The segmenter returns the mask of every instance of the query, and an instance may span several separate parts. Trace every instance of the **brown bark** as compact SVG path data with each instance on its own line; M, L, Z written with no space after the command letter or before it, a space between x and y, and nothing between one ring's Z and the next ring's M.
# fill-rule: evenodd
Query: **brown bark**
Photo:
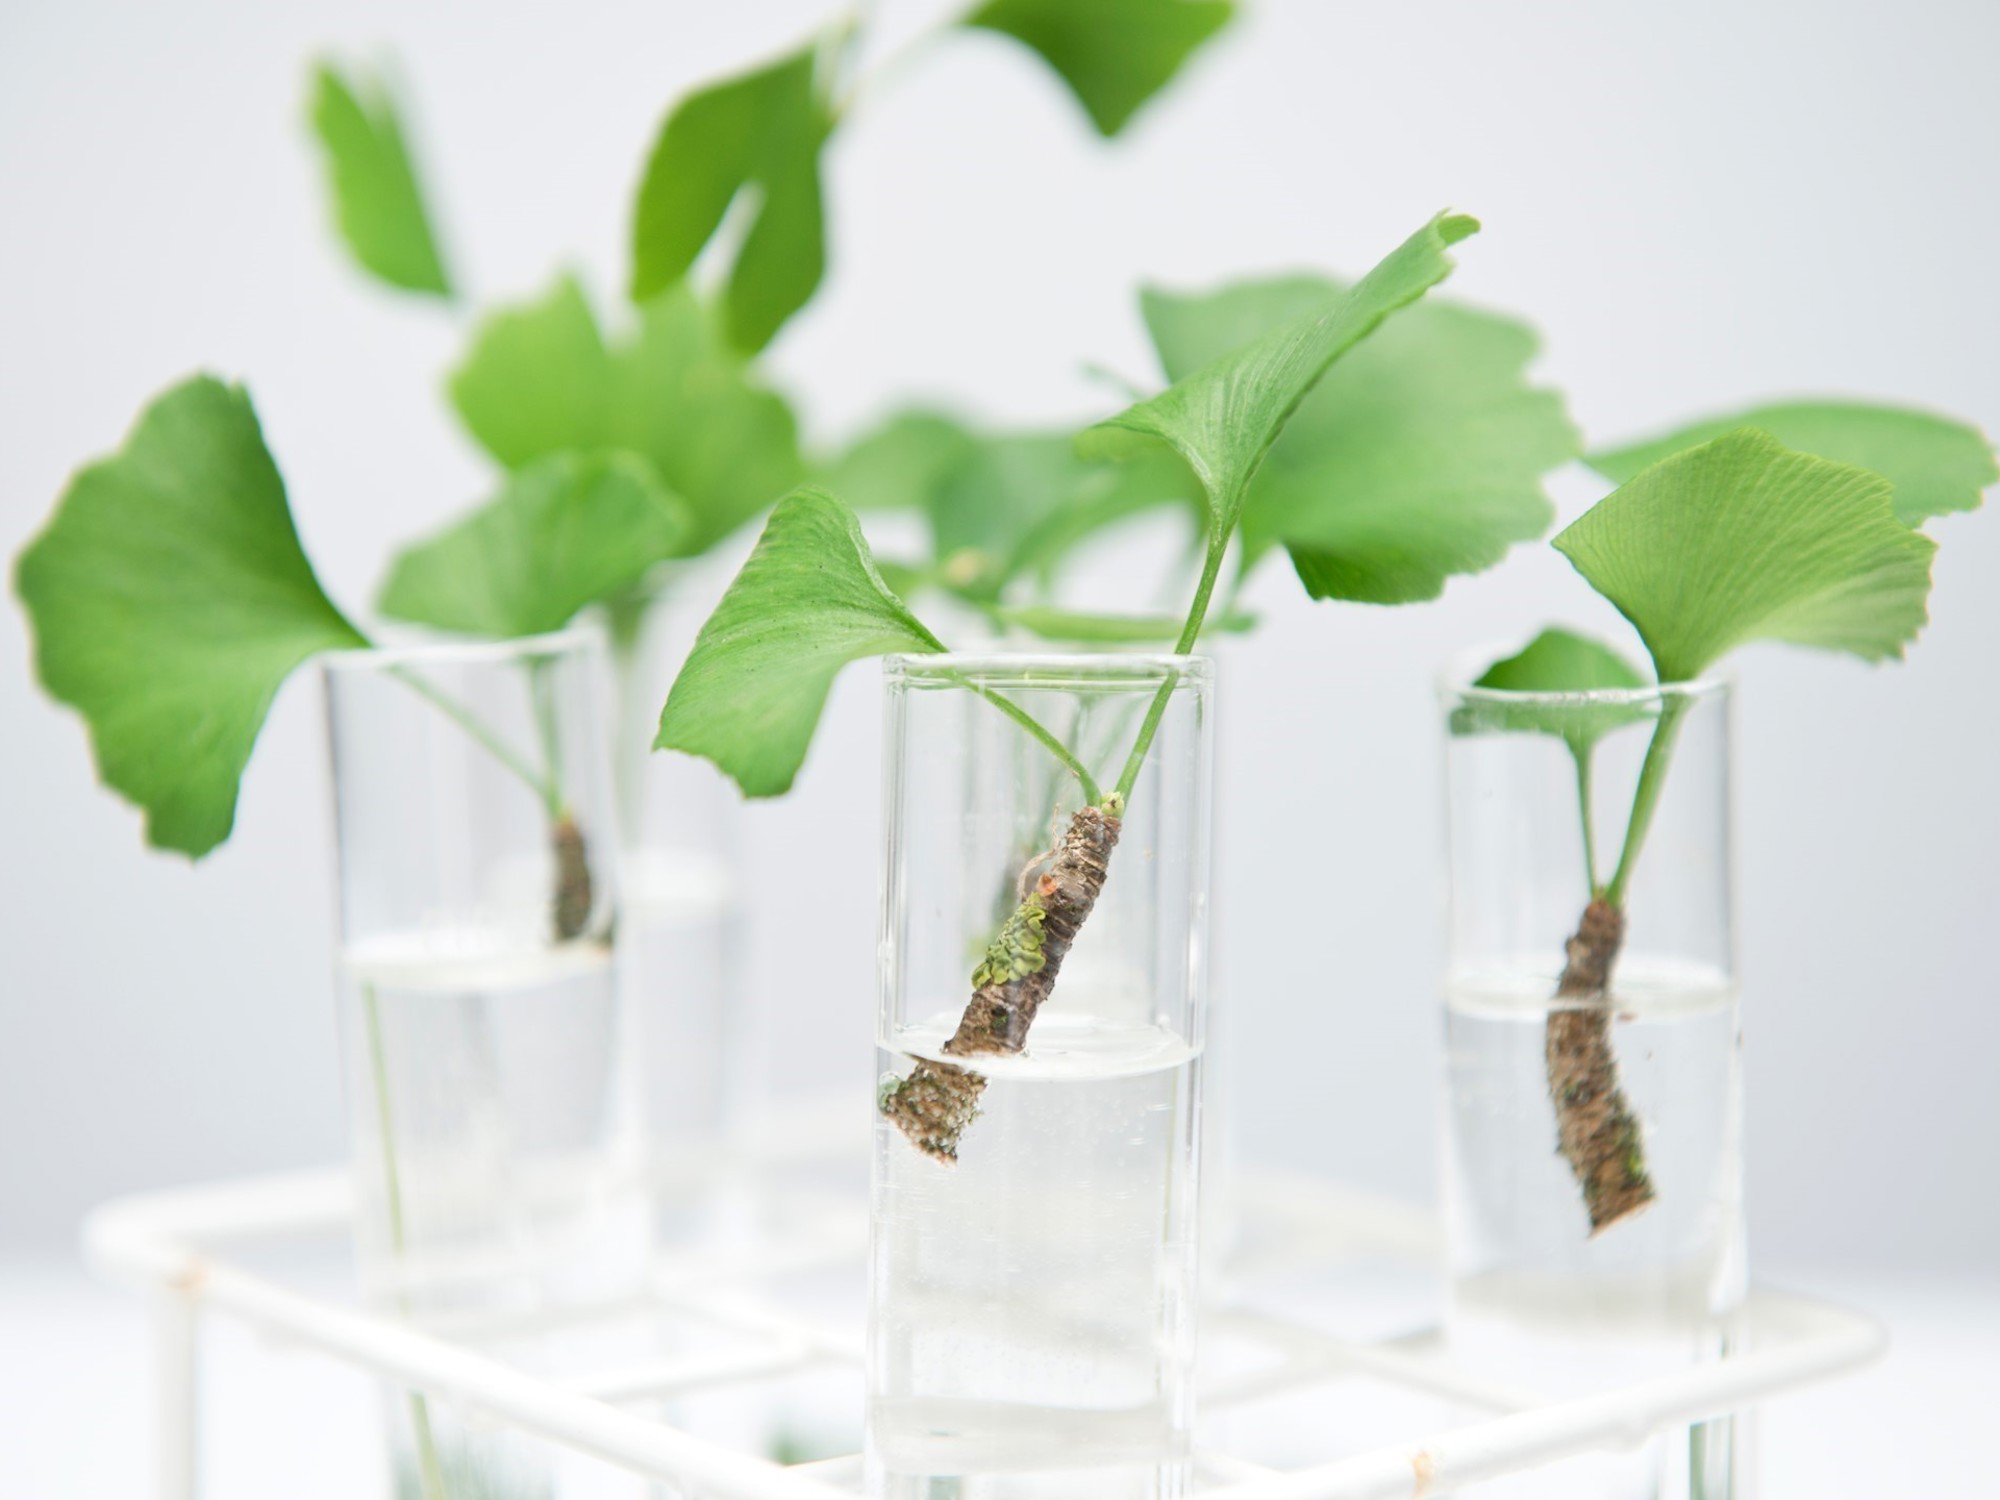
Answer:
M1566 962L1546 1024L1545 1047L1548 1082L1559 1128L1559 1147L1583 1193L1593 1236L1645 1207L1655 1195L1645 1162L1641 1125L1622 1092L1612 1034L1610 980L1624 937L1624 916L1617 906L1599 897L1586 908L1576 933L1566 944Z
M954 1056L1019 1053L1036 1015L1053 990L1065 956L1100 895L1121 827L1120 819L1093 805L1075 813L1047 866L974 975L976 987L957 1028L942 1050ZM943 1163L955 1162L960 1135L975 1116L986 1079L968 1068L923 1058L908 1076L887 1089L880 1108L919 1149Z
M552 905L553 928L557 941L566 942L581 936L588 925L594 899L592 878L586 842L573 817L565 813L551 828L551 844L556 866L556 882Z

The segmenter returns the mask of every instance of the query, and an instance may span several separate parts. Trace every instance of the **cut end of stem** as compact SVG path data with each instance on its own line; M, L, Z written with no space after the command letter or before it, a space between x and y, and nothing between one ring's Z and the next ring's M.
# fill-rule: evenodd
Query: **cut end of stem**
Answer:
M954 1065L922 1059L907 1077L886 1079L879 1096L879 1108L921 1152L945 1166L956 1164L961 1134L979 1114L977 1103L986 1086L983 1076Z

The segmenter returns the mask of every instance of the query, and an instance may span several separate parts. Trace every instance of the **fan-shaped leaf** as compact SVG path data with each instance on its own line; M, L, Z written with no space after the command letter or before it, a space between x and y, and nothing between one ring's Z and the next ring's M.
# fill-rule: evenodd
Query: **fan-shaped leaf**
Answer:
M120 451L77 472L49 524L19 558L15 585L33 623L38 674L51 695L83 713L103 781L145 810L148 842L198 858L228 838L241 776L278 686L301 662L320 651L368 644L325 596L300 546L282 482L245 391L199 375L163 393L146 408Z
M498 496L430 539L405 549L396 556L377 605L385 615L446 630L506 638L558 630L586 605L613 596L637 584L656 563L676 554L691 524L685 508L661 488L649 463L628 454L610 453L549 455L510 475Z
M1656 439L1588 455L1588 463L1615 482L1624 482L1655 462L1740 427L1759 428L1790 448L1878 472L1894 485L1897 516L1912 527L1935 515L1977 508L1984 489L2000 477L1991 443L1976 427L1934 414L1906 408L1851 401L1813 401L1768 404L1698 422Z
M1653 464L1611 494L1556 537L1553 545L1639 629L1662 683L1693 681L1733 648L1755 640L1777 640L1841 651L1872 661L1900 656L1924 625L1934 543L1898 522L1891 482L1876 473L1788 449L1762 430L1743 428Z
M641 308L637 332L628 340L607 346L579 285L566 276L542 300L489 316L451 381L451 396L470 432L499 462L514 468L554 453L619 449L649 459L663 485L687 506L692 522L679 545L679 555L698 555L777 499L801 474L794 420L783 398L751 381L740 359L722 347L704 309L684 286Z
M1208 497L1212 535L1227 536L1236 526L1249 483L1293 413L1330 366L1370 334L1392 313L1412 303L1451 272L1447 248L1477 230L1477 222L1466 216L1443 214L1405 241L1352 289L1325 310L1308 313L1176 380L1166 391L1083 433L1078 446L1088 456L1116 456L1152 441L1163 442L1184 458Z
M1554 516L1541 477L1576 453L1576 439L1557 394L1531 388L1523 372L1538 350L1532 330L1506 318L1428 299L1406 309L1334 365L1299 406L1253 482L1243 518L1243 543L1250 562L1279 542L1288 545L1301 580L1313 597L1398 604L1436 597L1448 577L1492 566L1512 544L1541 535ZM1336 304L1343 288L1322 278L1296 276L1243 284L1205 296L1146 295L1146 320L1170 378L1229 351L1287 321Z
M1654 716L1655 708L1651 702L1619 696L1648 686L1647 679L1607 644L1554 627L1544 630L1522 651L1493 664L1472 685L1494 696L1471 695L1454 710L1450 724L1454 734L1506 731L1547 733L1563 738L1580 759L1606 731Z
M664 707L656 745L710 758L751 796L776 796L788 791L801 765L835 676L850 661L893 652L939 652L945 649L882 581L852 510L823 490L806 485L786 496L773 511L751 556L705 623Z

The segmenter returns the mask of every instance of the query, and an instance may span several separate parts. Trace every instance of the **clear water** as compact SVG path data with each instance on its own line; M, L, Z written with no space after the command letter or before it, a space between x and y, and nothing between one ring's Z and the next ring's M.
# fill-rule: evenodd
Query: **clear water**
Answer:
M648 1156L659 1243L679 1246L724 1234L744 1209L727 1201L728 1182L710 1179L695 1167L724 1165L712 1146L741 1123L749 1088L750 1037L741 995L732 988L741 925L728 872L719 861L683 851L641 850L626 854L619 926L621 985L626 998L630 1057L642 1148Z
M610 953L591 943L508 953L444 932L357 946L345 954L339 971L354 1165L360 1203L356 1237L365 1295L371 1303L529 1369L549 1369L561 1356L546 1339L481 1331L549 1307L614 1295L638 1286L647 1256L645 1204L618 1085L619 1015ZM547 1451L452 1407L389 1390L384 1399L398 1497L531 1500L554 1493Z
M1195 1139L1200 1053L1169 1031L1044 1013L1021 1056L977 1060L988 1084L954 1167L924 1157L885 1119L876 1127L868 1454L871 1494L896 1500L1145 1500L1182 1494L1186 1484L1195 1263ZM908 1073L913 1057L940 1058L957 1013L887 1039L878 1056L883 1073Z
M1624 1093L1641 1120L1656 1199L1646 1209L1593 1237L1573 1176L1556 1149L1556 1127L1546 1081L1544 1029L1555 981L1554 970L1532 968L1461 976L1448 988L1446 1014L1448 1069L1446 1196L1453 1259L1450 1331L1457 1357L1491 1375L1552 1396L1584 1394L1681 1368L1725 1352L1745 1286L1741 1211L1740 1044L1737 990L1715 971L1628 958L1620 964L1614 1001L1614 1041ZM1639 1451L1581 1459L1534 1476L1478 1488L1478 1496L1633 1500L1732 1494L1731 1423L1713 1423L1657 1439Z

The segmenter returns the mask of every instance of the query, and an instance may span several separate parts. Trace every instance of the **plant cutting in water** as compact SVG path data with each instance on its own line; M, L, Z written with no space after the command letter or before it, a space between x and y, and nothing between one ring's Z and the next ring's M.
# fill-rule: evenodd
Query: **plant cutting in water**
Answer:
M630 336L608 342L575 280L564 277L543 301L489 316L448 384L465 427L507 473L492 500L394 559L376 602L384 616L455 633L504 639L556 631L592 604L629 614L656 565L709 552L804 475L791 408L744 364L815 291L823 268L821 155L870 78L854 76L863 23L845 22L775 64L692 91L665 119L634 204L632 293L640 315ZM247 392L199 375L160 393L141 415L123 452L78 474L44 535L21 556L17 577L46 687L86 716L103 780L144 809L148 842L199 858L228 838L242 771L279 685L313 653L368 644L312 576ZM323 150L338 235L357 264L385 286L449 302L461 297L388 82L321 62L313 71L310 124ZM1072 91L1102 135L1113 136L1234 13L1225 0L1128 0L1079 21L1046 0L992 0L924 35L912 53L961 33L1008 35L1040 57ZM557 899L559 927L583 890L588 862L550 784L452 704L438 702L548 802L568 897ZM695 264L739 195L759 209L744 233L705 258L710 290L694 290Z
M1470 314L1480 335L1505 349L1461 368L1427 345L1402 348L1406 380L1358 390L1320 389L1330 370L1450 273L1449 247L1478 228L1470 217L1440 214L1348 290L1321 283L1267 284L1154 316L1154 331L1174 384L1079 436L1084 458L1166 452L1186 468L1203 500L1203 564L1173 643L1178 656L1192 651L1206 626L1227 557L1285 547L1313 596L1399 602L1434 597L1450 575L1492 565L1512 542L1541 533L1550 512L1538 480L1571 452L1572 436L1557 401L1520 381L1534 341L1512 325ZM892 652L943 653L947 648L883 580L850 508L822 488L797 489L774 510L751 557L704 627L664 706L657 744L711 758L751 796L782 795L798 772L834 677L849 662ZM1005 694L968 679L963 683L1030 734L1073 777L1079 799L1053 849L1021 873L1021 895L972 973L972 995L944 1051L954 1059L1019 1052L1107 878L1123 817L1176 683L1171 674L1152 698L1118 774L1102 783L1084 759ZM970 1065L920 1058L909 1076L886 1085L880 1106L920 1151L950 1163L986 1083ZM1358 454L1377 459L1401 445L1411 461L1377 470L1378 483L1327 484L1345 454L1327 435L1347 431ZM1478 393L1478 401L1425 401L1438 390ZM1302 442L1288 456L1281 438L1297 416ZM1437 458L1432 441L1453 434L1465 440Z
M864 25L846 21L775 64L695 90L667 115L635 201L631 288L640 313L631 336L608 344L575 280L564 277L544 301L490 316L449 383L464 426L507 472L498 495L442 533L396 556L377 599L383 615L455 633L501 639L553 632L592 604L634 608L642 578L660 562L708 552L804 474L791 408L744 364L815 291L824 265L819 159L865 84L854 68ZM242 772L278 686L310 655L369 644L313 577L247 392L199 375L160 393L140 416L123 451L78 473L46 531L20 557L16 583L35 630L38 668L51 694L85 714L103 780L144 809L148 842L199 858L228 838ZM310 121L324 154L336 228L355 262L385 286L451 302L459 296L395 99L386 81L321 63L314 69ZM1234 13L1226 0L1129 0L1079 21L1046 0L992 0L922 36L925 48L956 34L1005 34L1037 54L1073 92L1103 136L1113 136ZM588 905L588 857L551 781L413 672L405 679L484 744L547 804L559 867L556 927L573 930ZM759 210L741 236L709 257L711 291L697 294L690 273L739 194Z
M1934 542L1914 528L1936 515L1975 508L1996 474L1991 446L1975 429L1928 414L1856 403L1796 403L1758 407L1587 460L1621 485L1553 540L1583 578L1633 624L1650 655L1659 692L1610 646L1553 628L1476 680L1476 687L1541 696L1462 711L1454 730L1524 730L1562 737L1575 760L1587 900L1565 958L1545 1027L1546 1068L1561 1152L1576 1179L1595 1234L1645 1208L1655 1195L1640 1121L1621 1088L1613 1039L1613 979L1628 927L1628 893L1656 813L1694 684L1735 648L1757 641L1781 641L1843 652L1871 662L1900 658L1926 622ZM1590 775L1593 749L1604 733L1651 718L1652 726L1617 857L1608 870L1599 862L1593 838Z

